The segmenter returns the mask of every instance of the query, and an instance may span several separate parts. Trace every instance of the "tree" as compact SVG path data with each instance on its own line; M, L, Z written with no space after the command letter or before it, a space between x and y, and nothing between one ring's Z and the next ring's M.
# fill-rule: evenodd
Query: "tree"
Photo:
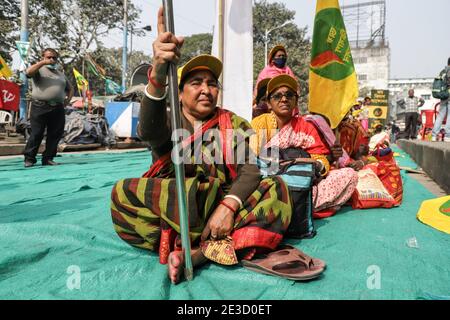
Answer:
M184 64L194 57L200 54L210 54L212 49L212 44L213 38L212 34L208 33L204 33L202 34L198 34L186 37L182 48L182 55L179 64L180 66Z
M32 44L31 51L31 61L40 59L41 51L47 47L54 47L60 54L60 62L64 66L73 64L88 51L103 46L102 38L114 29L122 28L123 12L123 0L29 0L29 37ZM2 0L8 3L0 12L0 27L1 32L0 43L0 51L10 60L10 52L15 47L14 40L19 40L20 6L20 0ZM128 5L128 21L130 29L136 25L140 11L129 0Z
M306 108L308 89L309 69L311 45L310 39L306 37L307 31L307 27L301 28L292 23L274 31L269 36L269 49L277 44L281 44L285 46L288 54L288 64L300 82L301 90L300 104L303 110ZM259 72L264 68L265 54L265 31L279 26L295 18L295 11L288 10L284 4L280 3L268 3L267 0L255 1L253 11L254 67L254 80L256 81Z
M94 52L89 53L95 62L106 71L106 77L114 81L119 84L121 84L122 72L122 48L112 48L98 47ZM80 71L85 70L85 78L89 81L90 89L94 95L105 95L105 81L99 77L93 74L89 71L88 64L85 60L83 69L83 59L79 59L67 66L67 70L71 71L66 73L71 83L75 84L75 81L72 70L73 67ZM141 51L133 51L131 55L128 56L128 73L127 84L128 84L133 71L139 64L151 62L151 57L145 54Z
M115 29L122 29L123 13L123 0L29 0L29 37L31 44L30 62L39 60L43 49L49 47L55 48L60 54L60 62L68 77L74 85L72 66L82 71L82 60L86 53L94 51L105 52L102 38ZM0 10L0 52L7 60L11 62L11 54L15 48L15 40L19 40L20 10L20 0L2 0L7 2L6 6ZM128 5L128 24L130 29L136 25L140 11L129 0ZM115 69L121 69L121 56L119 60L114 60ZM116 70L107 70L112 72L111 76L116 79ZM118 79L122 78L119 71ZM136 52L133 56L140 56ZM107 57L112 58L110 53Z
M123 12L123 0L32 0L30 4L30 38L34 39L34 57L38 58L41 50L48 46L57 48L60 52L62 63L65 65L71 64L84 55L88 51L94 48L104 46L101 37L106 35L114 29L122 28ZM128 22L130 28L135 26L140 11L129 0L128 5Z
M18 40L15 31L20 29L18 16L20 16L20 9L18 1L12 0L2 0L2 8L0 11L0 54L7 62L11 62L12 58L11 54L15 49L15 41Z

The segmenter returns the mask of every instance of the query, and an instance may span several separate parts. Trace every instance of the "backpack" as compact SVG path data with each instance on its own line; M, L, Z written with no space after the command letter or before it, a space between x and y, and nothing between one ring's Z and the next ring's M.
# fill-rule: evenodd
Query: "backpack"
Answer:
M434 79L432 89L432 96L437 99L444 100L445 100L449 99L450 95L449 89L448 87L446 74L447 69L444 69L439 75L439 76Z

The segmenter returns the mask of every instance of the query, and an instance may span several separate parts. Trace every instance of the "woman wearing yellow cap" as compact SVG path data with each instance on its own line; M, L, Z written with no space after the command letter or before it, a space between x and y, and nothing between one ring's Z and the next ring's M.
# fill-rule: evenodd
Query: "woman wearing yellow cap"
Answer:
M320 164L321 173L325 178L318 185L313 187L313 196L314 212L318 213L325 210L334 212L349 200L356 187L357 181L357 174L352 168L346 168L330 171L331 163L338 159L342 154L330 147L323 135L312 122L299 114L294 115L292 111L297 105L298 82L294 78L288 75L279 75L271 79L267 87L267 100L270 106L271 112L260 116L252 120L252 126L257 133L251 139L251 148L257 154L270 155L268 150L272 149L281 150L296 149L304 151Z
M280 178L261 179L258 167L252 163L249 145L250 123L229 111L217 107L220 86L218 79L222 71L222 62L211 55L200 55L191 60L178 70L179 80L179 93L184 140L182 144L186 176L186 186L191 240L193 245L192 260L194 267L209 259L230 264L238 262L227 258L251 259L258 250L275 250L283 238L283 234L289 225L292 211L286 185ZM183 265L183 255L180 250L179 235L180 230L173 164L171 154L173 144L166 106L167 63L178 61L183 40L165 31L163 13L160 8L158 20L158 37L153 44L154 55L153 62L141 107L138 132L140 137L151 145L153 164L143 178L121 180L113 187L111 209L115 230L124 241L136 247L159 252L160 263L168 263L169 277L173 283L178 283ZM223 252L207 256L205 243L212 243L228 238L230 246Z

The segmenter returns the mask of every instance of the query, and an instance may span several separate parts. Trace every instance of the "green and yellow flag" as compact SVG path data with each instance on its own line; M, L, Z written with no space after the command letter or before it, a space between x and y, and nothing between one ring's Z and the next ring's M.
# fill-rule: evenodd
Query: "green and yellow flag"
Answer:
M0 77L8 78L12 77L13 74L11 70L6 63L2 57L0 55Z
M73 67L73 71L75 79L77 84L78 90L83 91L88 90L89 88L89 84L87 80L74 68Z
M341 13L338 0L317 0L316 14L314 26L311 57L309 84L309 111L313 113L321 114L329 119L332 129L336 128L347 113L356 102L358 95L358 84L344 21Z

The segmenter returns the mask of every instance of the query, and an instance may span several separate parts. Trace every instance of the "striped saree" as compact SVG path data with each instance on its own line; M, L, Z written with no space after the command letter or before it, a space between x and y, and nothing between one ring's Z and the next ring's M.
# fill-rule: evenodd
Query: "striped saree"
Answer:
M167 258L170 252L177 248L177 238L180 232L176 183L173 165L169 154L158 160L142 178L125 179L117 182L112 191L111 213L114 227L120 238L133 246L153 251L159 251L161 263L167 263ZM238 146L233 139L204 139L205 132L210 129L215 129L223 135L225 129L234 129L234 135L242 135L248 146L248 123L243 119L223 109L218 109L216 116L204 124L202 128L183 142L183 148L199 149L202 161L192 158L191 164L185 165L187 202L191 241L194 246L199 244L201 233L215 209L226 194L239 171L237 166L223 156L221 150L232 148L235 152ZM256 248L275 249L282 240L282 236L289 225L292 211L288 189L280 178L269 178L261 181L255 191L245 200L235 216L234 229L231 235L235 250L250 249L244 251L253 254ZM221 155L217 158L218 149ZM213 161L219 159L223 161Z

